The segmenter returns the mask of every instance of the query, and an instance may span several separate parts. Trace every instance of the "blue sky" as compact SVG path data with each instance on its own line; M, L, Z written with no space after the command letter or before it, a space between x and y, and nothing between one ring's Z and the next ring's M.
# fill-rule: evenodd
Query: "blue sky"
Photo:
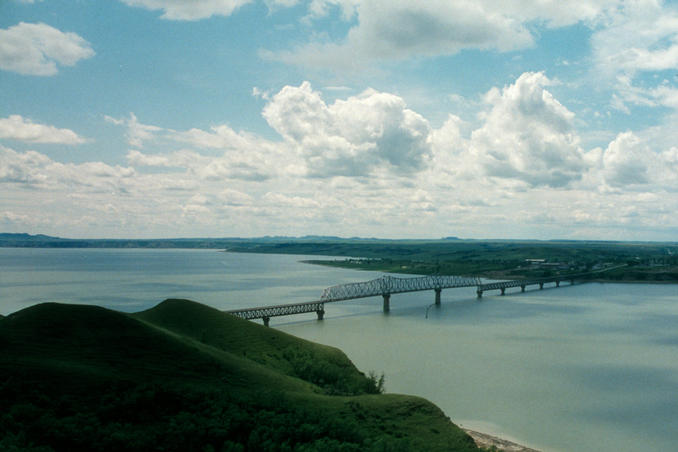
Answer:
M0 0L0 231L42 233L71 237L205 237L316 234L402 238L456 236L471 238L677 240L678 143L678 4L651 0L583 0L575 3L543 0L412 1L396 0L193 0L48 1Z

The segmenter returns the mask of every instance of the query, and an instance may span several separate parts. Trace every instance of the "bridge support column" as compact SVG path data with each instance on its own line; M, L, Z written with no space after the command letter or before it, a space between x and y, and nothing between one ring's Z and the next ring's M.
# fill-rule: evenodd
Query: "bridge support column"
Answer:
M501 290L501 296L504 296L505 294L505 288L503 287L499 290Z
M556 280L556 287L559 287L560 283L560 281L558 280Z
M481 289L477 289L477 297L478 299L482 299L483 291Z
M544 283L542 282L540 282L539 285L540 290L542 290L544 285Z
M574 285L575 281L574 283L574 279L571 279L570 281L570 285Z
M525 292L525 290L526 286L524 285L519 286L521 287L521 292Z
M324 309L318 309L320 310L316 311L317 315L317 319L320 321L324 319L324 313L325 313Z
M438 306L440 306L441 302L441 293L442 289L438 288L436 289L435 290L435 304Z
M383 312L386 313L390 312L390 294L383 294Z
M270 318L271 317L264 317L262 318L264 325L264 326L268 327L269 326Z

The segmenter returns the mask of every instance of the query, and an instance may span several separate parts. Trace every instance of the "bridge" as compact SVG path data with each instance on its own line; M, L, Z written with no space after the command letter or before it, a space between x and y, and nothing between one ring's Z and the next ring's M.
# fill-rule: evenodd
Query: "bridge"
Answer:
M308 313L316 313L318 320L323 320L325 312L323 304L334 302L377 296L383 296L383 312L387 314L390 310L390 298L392 294L431 290L435 292L435 305L440 305L442 289L468 287L476 287L477 298L482 298L483 293L492 290L499 290L501 295L505 295L506 289L520 287L523 293L528 286L539 285L539 289L543 289L545 284L554 283L559 288L562 281L568 281L573 285L576 279L582 279L598 272L576 274L534 279L499 281L484 283L477 277L447 276L432 275L419 277L403 278L385 275L370 281L337 285L324 289L319 300L306 302L281 305L267 306L227 311L225 312L247 320L261 319L267 327L271 317Z
M386 275L379 278L365 282L343 284L330 287L323 291L320 300L300 303L260 307L226 311L228 313L247 320L262 319L267 327L271 317L316 312L319 321L324 318L324 303L336 302L382 295L384 312L390 312L390 298L391 294L428 290L435 290L435 304L440 306L441 291L446 288L469 287L475 287L481 283L480 278L474 277L446 276L429 276L406 278L400 278Z
M596 274L619 268L625 267L626 263L621 265L613 266L597 270L575 274L563 275L559 275L546 278L540 278L519 280L499 281L483 284L478 284L476 292L478 298L482 298L483 292L490 290L500 290L501 296L505 295L506 289L510 288L521 287L521 292L525 292L527 286L538 285L540 290L548 283L555 283L555 287L560 287L560 283L564 281L569 281L572 286L576 280L582 279L587 280Z
M481 285L481 280L477 277L445 276L433 275L409 278L400 278L385 275L379 278L365 282L343 284L330 287L323 291L320 301L325 302L333 302L382 295L384 312L390 312L390 295L393 294L427 290L435 290L435 303L440 305L440 296L442 289L448 288L471 287Z
M502 296L506 294L506 289L520 287L523 293L528 286L539 285L539 289L543 289L545 284L555 283L555 287L560 287L560 283L568 280L571 286L579 279L587 280L596 274L627 266L622 264L588 272L566 275L558 275L546 278L538 278L518 280L498 281L483 284L479 277L446 276L434 275L405 278L394 277L385 275L370 281L337 285L323 290L320 300L290 304L231 310L225 312L244 319L262 319L267 327L271 317L315 312L319 321L324 318L324 304L327 303L382 295L383 299L383 311L387 314L390 310L390 296L393 294L429 290L435 290L435 305L441 305L441 290L449 288L476 287L477 299L482 298L484 292L492 290L499 290Z
M574 284L575 279L584 276L584 274L579 275L573 275L565 277L532 279L530 280L520 280L500 281L484 284L478 284L476 292L478 298L482 298L483 292L490 290L500 290L502 296L505 295L506 289L510 288L521 287L521 292L525 292L526 286L539 285L539 289L543 289L544 285L548 283L555 283L556 287L560 287L560 283L563 281L569 281L571 285Z

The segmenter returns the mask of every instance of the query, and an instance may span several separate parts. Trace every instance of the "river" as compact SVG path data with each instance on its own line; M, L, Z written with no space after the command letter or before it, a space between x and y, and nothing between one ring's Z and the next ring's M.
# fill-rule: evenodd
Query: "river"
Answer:
M612 284L593 283L519 293L520 289L503 297L491 291L478 301L473 288L443 290L441 307L433 307L434 291L392 295L390 315L381 313L381 297L327 304L325 321L317 322L314 314L271 319L271 326L294 335L342 348L361 370L386 374L386 391L420 395L439 405L453 421L466 427L491 433L546 451L610 451L675 450L678 439L678 285ZM51 301L94 304L128 312L146 309L169 297L188 298L222 309L315 300L326 286L371 279L381 274L300 264L301 256L240 254L203 250L18 249L0 249L0 313L5 315L38 302Z

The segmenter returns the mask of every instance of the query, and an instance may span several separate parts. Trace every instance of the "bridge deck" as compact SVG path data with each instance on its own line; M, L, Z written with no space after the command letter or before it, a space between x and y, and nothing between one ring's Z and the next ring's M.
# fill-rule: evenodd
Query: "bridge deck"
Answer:
M472 287L477 286L481 283L480 278L476 277L446 276L430 275L421 277L403 278L388 276L386 275L370 281L364 282L344 284L330 287L324 290L321 296L321 301L330 302L369 297L381 295L403 293L426 290L440 290L448 288L467 287Z
M440 303L440 290L449 288L470 287L477 287L477 296L481 298L484 291L493 290L501 290L502 296L506 288L520 287L524 290L526 286L539 284L541 288L546 283L555 283L559 286L561 281L569 281L573 283L575 279L590 276L601 271L533 279L501 281L486 283L482 283L479 277L443 276L434 275L418 277L404 278L394 277L386 275L371 281L345 284L329 287L323 291L320 300L307 302L231 310L226 312L244 319L263 319L266 326L272 317L315 312L320 320L324 317L324 303L377 296L384 296L384 311L387 312L390 295L400 293L428 290L436 290L436 304Z
M276 305L225 311L225 312L247 320L268 318L272 317L315 312L315 313L324 312L324 304L320 301L313 301L309 302L305 302L292 304Z

